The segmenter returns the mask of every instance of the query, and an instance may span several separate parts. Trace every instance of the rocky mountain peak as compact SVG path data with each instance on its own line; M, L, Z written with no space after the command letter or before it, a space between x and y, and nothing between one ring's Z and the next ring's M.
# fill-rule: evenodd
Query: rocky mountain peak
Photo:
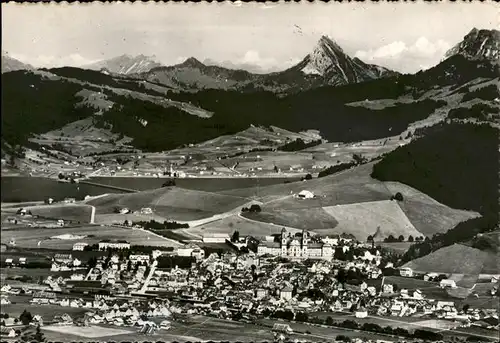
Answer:
M500 31L494 29L490 30L473 28L464 38L464 39L448 51L445 55L445 59L458 54L470 59L485 59L493 61L498 61L500 58Z
M102 70L104 69L111 73L122 74L127 75L139 73L148 71L154 68L162 66L161 64L155 61L155 56L146 56L141 54L136 56L133 56L128 54L124 54L110 59L101 61L85 66L85 68L93 70Z
M178 66L184 67L199 68L201 68L205 66L205 65L197 59L193 57L189 57L182 63Z
M338 65L340 59L345 58L345 55L341 47L334 41L330 37L323 35L319 40L313 51L309 56L309 60L306 66L301 70L306 74L325 75L332 66L333 65Z

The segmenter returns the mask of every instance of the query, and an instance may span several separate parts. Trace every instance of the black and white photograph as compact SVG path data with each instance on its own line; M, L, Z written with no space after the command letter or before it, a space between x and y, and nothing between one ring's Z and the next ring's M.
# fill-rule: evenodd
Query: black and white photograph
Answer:
M342 342L346 343L499 342L500 280L499 169L500 153L500 4L494 1L332 2L223 2L24 2L2 3L1 126L1 165L0 342Z

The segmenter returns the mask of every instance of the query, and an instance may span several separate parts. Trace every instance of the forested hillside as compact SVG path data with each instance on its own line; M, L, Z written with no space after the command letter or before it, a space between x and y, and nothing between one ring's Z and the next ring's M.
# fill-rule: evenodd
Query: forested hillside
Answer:
M443 234L435 235L432 239L413 245L403 257L403 263L428 254L444 246L448 246L458 242L466 242L472 239L478 234L495 230L498 225L499 204L498 197L499 173L499 133L497 129L487 125L481 125L453 123L439 125L425 130L425 135L405 146L401 147L390 153L374 166L372 177L384 181L399 181L417 189L437 200L453 208L472 210L480 213L482 217L468 220L459 224L454 228Z

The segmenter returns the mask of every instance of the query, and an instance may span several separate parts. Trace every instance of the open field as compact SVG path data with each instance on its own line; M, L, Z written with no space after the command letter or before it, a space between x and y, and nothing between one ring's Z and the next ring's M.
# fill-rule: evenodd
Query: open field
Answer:
M276 228L274 233L278 233L281 229L280 226L284 226L299 229L308 230L316 232L320 232L320 230L330 230L337 226L338 222L324 210L320 208L309 208L311 209L291 210L287 210L263 211L259 213L245 213L241 215L247 218L257 221L274 224Z
M454 209L440 203L423 193L407 185L397 182L385 182L387 189L393 194L399 192L403 195L404 199L399 205L418 231L425 235L430 237L436 233L443 233L454 227L460 222L480 216L476 212Z
M394 251L401 254L407 251L412 244L414 244L415 243L407 242L396 242L390 243L382 242L378 242L376 245L386 249Z
M439 283L422 280L418 279L401 277L397 276L389 276L385 278L385 284L393 284L397 285L399 289L406 289L412 291L417 289L421 290L424 297L437 300L447 301L451 301L460 300L450 296L445 289L440 288Z
M309 341L323 341L328 340L335 341L335 336L340 335L347 336L353 338L361 338L367 340L369 339L374 340L376 339L389 341L393 341L395 339L386 335L382 335L370 332L366 332L357 330L350 330L341 328L322 326L315 326L307 323L295 322L287 322L283 321L283 323L289 324L292 329L296 332L304 333L308 330L312 334L303 336L300 338ZM262 319L257 321L267 326L271 326L277 322L282 322L272 319Z
M91 219L91 214L92 210L91 206L83 204L56 204L52 205L42 205L23 207L3 207L2 210L3 212L8 213L15 214L19 208L23 208L27 211L31 211L32 215L37 215L44 218L55 219L61 219L74 222L89 223Z
M57 315L61 315L65 313L69 314L73 318L85 315L83 314L89 310L84 308L62 307L58 305L39 305L35 306L27 303L14 303L12 304L2 305L2 312L8 313L10 317L14 317L18 318L21 313L26 309L28 311L33 315L41 315L45 321L50 321Z
M144 245L170 247L178 245L173 241L161 238L154 234L144 230L105 226L89 226L68 227L48 229L30 228L2 229L1 242L8 243L12 237L16 239L16 246L24 248L35 248L64 249L71 250L74 243L79 242L84 242L90 244L94 244L104 239L116 240L125 239L133 245ZM76 240L71 240L51 239L51 237L64 234L69 234L88 237ZM41 242L39 246L37 242Z
M209 233L227 233L231 235L234 231L238 231L240 235L252 235L258 237L279 233L282 227L269 223L249 220L243 217L237 215L233 215L228 217L208 223L203 225L181 230L183 232L200 236Z
M220 193L229 195L245 197L254 197L264 203L286 197L304 190L312 191L316 195L322 197L322 205L327 206L379 200L387 200L391 196L386 187L379 181L369 178L373 163L369 163L353 169L340 172L336 174L301 182L296 182L267 186L266 187L238 189L220 192Z
M45 326L43 330L49 331L53 331L58 332L64 334L69 334L87 338L96 338L112 336L128 334L130 332L129 330L117 329L118 328L95 326L96 325L86 327L70 326L65 326L51 325L49 326Z
M116 208L127 208L132 211L138 211L142 208L148 207L152 209L153 213L160 217L171 220L188 221L208 217L231 210L248 202L248 199L235 196L228 196L215 193L183 189L176 187L168 187L135 193L121 194L111 194L88 202L88 204L95 206L97 215L108 214L113 214Z
M476 275L480 274L487 259L491 258L495 258L494 254L489 253L470 247L460 244L455 244L437 250L430 254L407 263L405 266L417 271L428 272L454 273L461 274L471 274Z
M30 277L36 282L41 277L45 278L49 275L54 277L63 276L69 277L72 272L53 272L48 269L40 268L1 268L0 273L1 279L8 278L26 276ZM3 253L1 258L4 258ZM31 259L28 260L31 261Z
M333 230L329 230L328 234L335 233L335 234L348 233L354 235L358 240L363 241L370 235L374 236L375 241L381 241L390 235L397 238L401 235L407 239L410 235L414 237L422 236L408 219L396 201L385 200L385 201L368 202L353 204L325 207L324 210L338 221L338 225ZM319 233L326 234L322 229Z

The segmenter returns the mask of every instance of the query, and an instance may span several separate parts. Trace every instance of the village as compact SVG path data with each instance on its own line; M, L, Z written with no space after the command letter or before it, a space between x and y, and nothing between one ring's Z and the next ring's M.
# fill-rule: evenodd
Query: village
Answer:
M126 241L102 241L93 247L77 241L73 246L73 254L96 250L102 254L84 261L70 254L55 254L49 271L66 275L42 277L38 283L25 284L2 279L1 295L2 313L2 337L15 337L21 335L23 326L39 326L48 330L56 326L73 327L103 325L115 327L134 327L138 333L149 335L168 331L172 323L184 315L199 315L234 321L240 321L273 327L277 338L285 339L293 330L280 321L304 322L373 332L401 337L419 337L432 340L442 339L442 331L460 333L460 329L475 327L494 336L500 325L496 309L475 308L466 304L459 304L447 295L447 291L460 288L447 275L434 273L420 273L409 268L394 268L393 257L378 247L346 237L321 237L304 231L292 234L284 230L257 243L255 237L230 237L226 234L205 235L203 242L213 243L222 242L232 245L235 250L213 251L193 242L169 251L150 249L148 253L138 251ZM17 318L3 309L14 303L23 304L28 312L35 307L60 306L59 314L49 317L29 314L29 320ZM4 259L3 266L12 270L22 269L27 264L26 257ZM498 279L493 277L485 282L491 285L488 296L498 297ZM78 316L72 316L67 309L83 309ZM423 281L433 284L433 288L417 286Z

